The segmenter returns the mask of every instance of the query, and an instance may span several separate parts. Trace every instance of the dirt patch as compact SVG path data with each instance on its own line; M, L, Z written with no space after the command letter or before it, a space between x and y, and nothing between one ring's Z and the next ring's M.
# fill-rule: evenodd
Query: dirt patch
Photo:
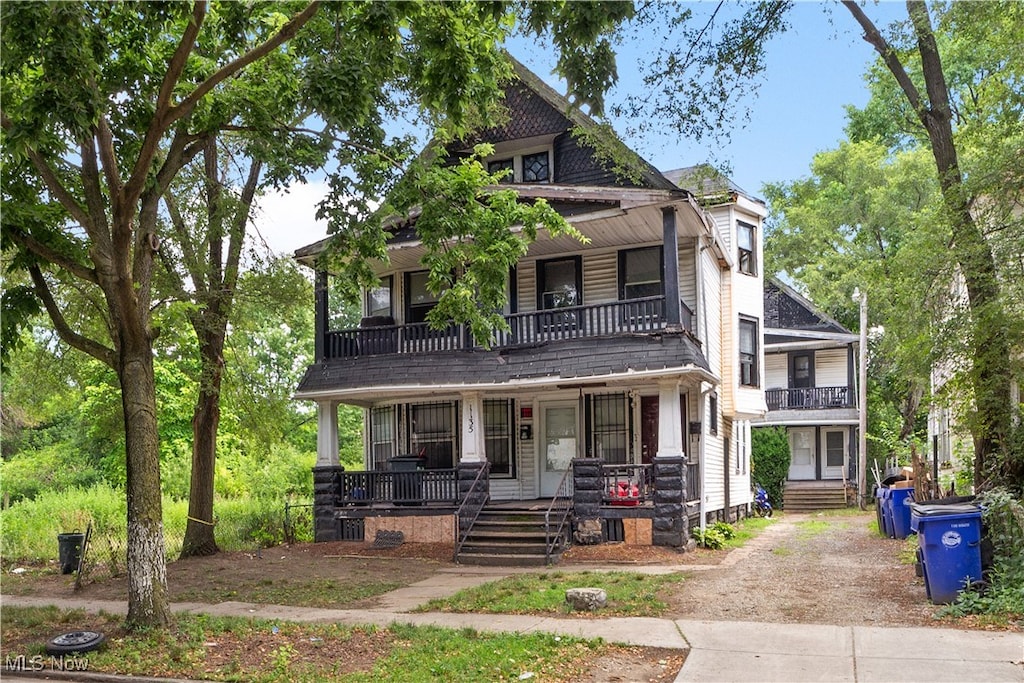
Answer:
M688 552L666 547L629 545L618 543L606 543L597 545L570 547L563 555L561 564L569 565L582 564L649 565L715 565L721 562L726 554L699 548Z
M216 555L175 561L168 564L168 589L172 601L217 603L227 601L337 608L370 606L375 596L426 579L444 566L452 566L452 546L448 544L405 544L393 549L375 549L361 542L334 542L273 547L255 552L223 552ZM85 581L80 591L74 591L74 577L59 574L56 566L31 567L23 574L4 573L3 592L9 594L43 595L50 597L68 596L106 600L127 600L127 582L124 576L100 581Z
M874 518L873 512L835 516L804 514L777 515L772 524L759 536L737 550L719 568L690 573L680 589L667 598L671 618L686 619L906 627L911 626L977 628L975 620L934 617L939 608L927 601L923 580L915 575L914 566L901 560L906 542L881 538L869 528Z

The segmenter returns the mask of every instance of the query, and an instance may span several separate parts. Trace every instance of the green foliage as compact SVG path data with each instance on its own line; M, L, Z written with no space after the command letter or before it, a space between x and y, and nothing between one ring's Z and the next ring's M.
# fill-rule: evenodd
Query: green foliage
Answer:
M713 526L703 528L699 527L692 528L692 535L699 547L714 550L724 549L726 542L726 537L721 530Z
M790 464L790 450L786 429L782 427L755 428L751 434L751 481L758 483L765 489L774 508L778 509L782 508L784 482L788 476Z
M565 598L565 591L570 588L583 587L601 588L607 592L607 605L601 614L627 616L659 616L667 607L658 596L669 587L683 581L683 577L677 574L654 576L628 572L546 572L539 574L521 574L460 591L450 598L433 600L421 607L419 611L437 611L499 613L510 614L564 614L569 610Z

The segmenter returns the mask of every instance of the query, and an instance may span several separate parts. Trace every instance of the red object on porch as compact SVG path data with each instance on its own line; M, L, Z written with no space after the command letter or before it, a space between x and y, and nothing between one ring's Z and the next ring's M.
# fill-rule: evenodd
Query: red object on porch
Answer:
M632 484L629 482L624 481L618 483L610 489L610 504L616 506L637 506L639 503L639 488L637 484Z

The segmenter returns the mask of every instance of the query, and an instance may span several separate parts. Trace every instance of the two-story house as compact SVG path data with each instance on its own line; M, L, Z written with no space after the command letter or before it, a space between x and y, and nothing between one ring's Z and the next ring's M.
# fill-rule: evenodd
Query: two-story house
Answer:
M686 546L691 523L739 515L750 503L749 460L750 422L764 412L761 280L762 204L730 196L705 206L637 156L633 165L642 171L627 178L615 175L573 130L596 124L518 63L518 80L507 88L508 122L464 143L491 142L495 151L489 169L511 169L510 180L524 201L542 197L590 240L586 243L542 234L508 275L507 329L483 349L458 327L434 330L423 321L438 297L428 290L413 218L393 230L386 261L374 264L381 286L365 294L363 322L355 329L331 329L328 312L329 273L317 261L326 241L298 250L296 257L316 270L316 359L301 381L295 397L317 402L319 426L315 505L317 540L370 538L376 531L402 531L406 539L454 542L459 561L498 562L515 552L553 561L571 533L579 543L606 540ZM337 407L341 402L362 407L365 415L365 472L344 472L338 465ZM522 542L516 552L498 547L498 538Z
M785 491L785 508L792 510L846 506L849 486L855 496L859 415L856 365L858 336L816 308L813 303L793 289L775 278L767 278L764 284L764 312L765 382L768 413L756 426L785 426L789 440L791 461Z

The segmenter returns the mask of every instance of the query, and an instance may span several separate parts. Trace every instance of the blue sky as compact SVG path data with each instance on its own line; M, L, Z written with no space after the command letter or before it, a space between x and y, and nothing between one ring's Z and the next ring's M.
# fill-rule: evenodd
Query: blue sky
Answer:
M660 170L669 170L715 158L730 163L732 179L748 192L761 198L763 183L794 180L806 176L815 153L836 147L844 135L845 117L844 105L864 106L868 97L863 75L876 54L863 39L859 28L844 7L833 3L799 2L790 14L791 29L768 45L767 71L756 99L752 100L753 114L743 129L734 129L730 145L714 150L706 140L696 145L669 134L642 140L626 137L625 141ZM315 204L323 194L323 185L315 183L294 189L285 197L267 197L262 204L262 217L257 223L263 236L273 251L289 253L326 235L326 227L314 220ZM518 39L509 46L515 56L549 83L561 90L551 72L553 56ZM885 2L866 6L865 11L880 28L906 16L903 3ZM641 86L634 66L637 54L625 51L619 58L619 90L628 92ZM713 3L697 3L694 11L707 11ZM614 126L621 134L627 127L618 121Z

